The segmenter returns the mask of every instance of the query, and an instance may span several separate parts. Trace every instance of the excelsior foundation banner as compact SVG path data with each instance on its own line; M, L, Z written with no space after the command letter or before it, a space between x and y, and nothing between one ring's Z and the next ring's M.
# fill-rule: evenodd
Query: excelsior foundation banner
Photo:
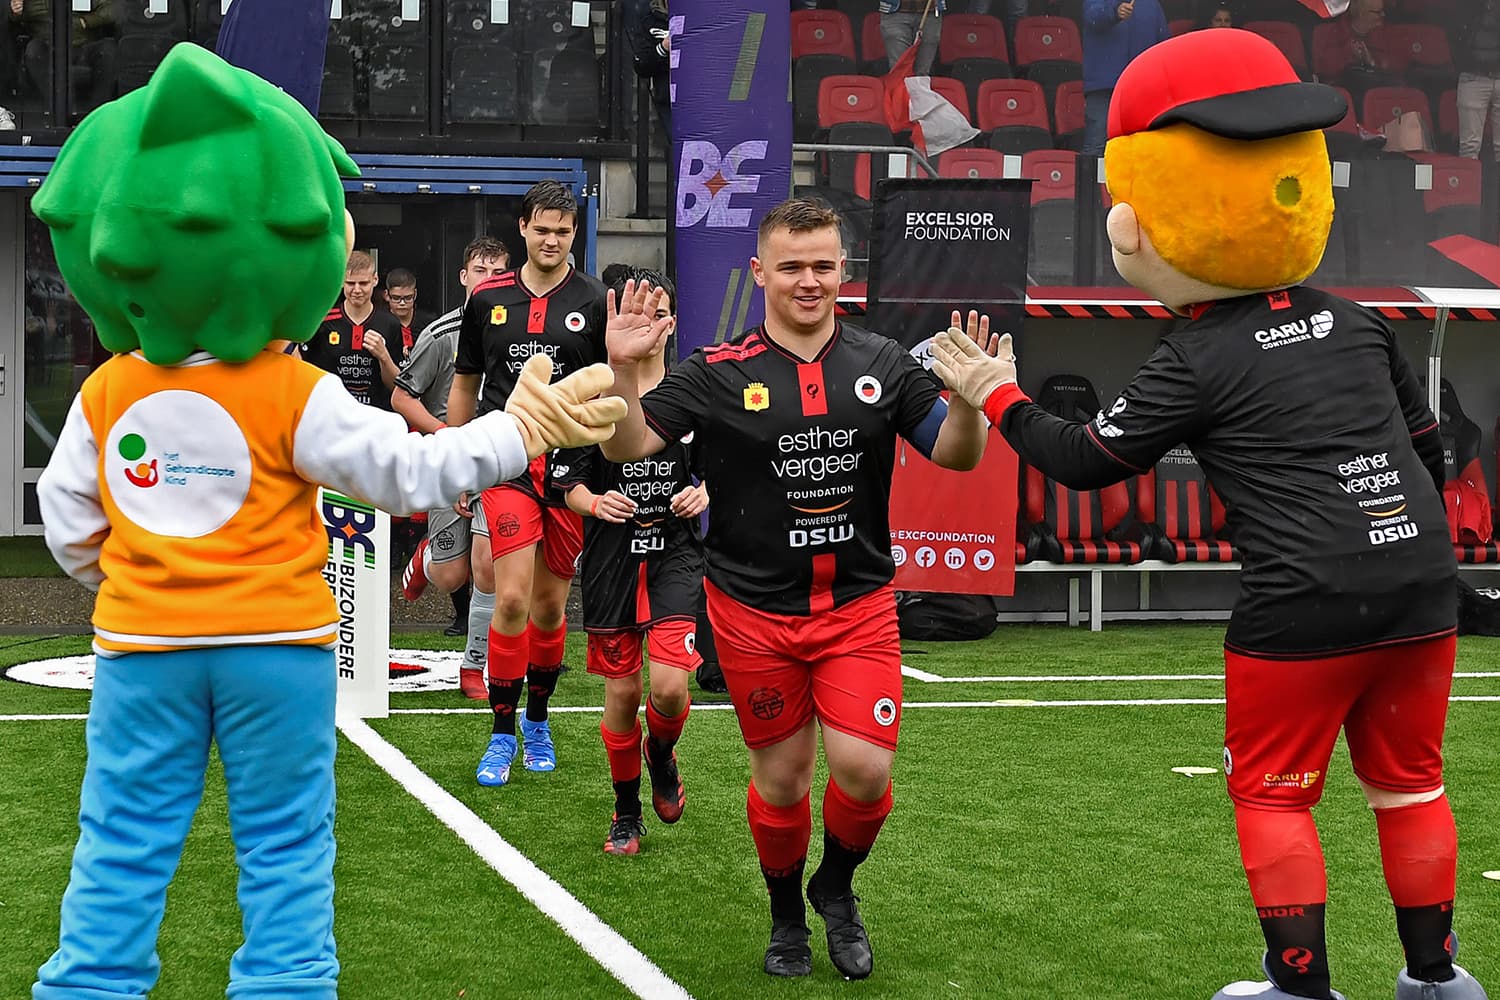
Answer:
M763 299L749 271L749 260L755 253L757 228L765 212L789 196L791 179L790 8L785 0L670 0L673 149L675 188L676 283L679 290L678 349L684 356L697 347L727 340L764 319Z
M869 288L869 327L899 341L928 366L931 335L948 327L954 308L966 315L972 309L990 317L992 332L1011 332L1020 355L1029 246L1030 182L1025 180L891 179L878 183L874 211ZM896 587L901 590L996 595L1013 595L1017 499L1017 458L998 433L992 430L983 462L973 471L960 473L936 467L904 442L899 443L892 489L890 518Z

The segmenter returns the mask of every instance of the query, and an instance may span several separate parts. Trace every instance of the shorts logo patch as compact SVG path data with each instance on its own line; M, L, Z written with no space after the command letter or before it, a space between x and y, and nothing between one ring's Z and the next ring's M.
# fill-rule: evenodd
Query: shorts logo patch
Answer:
M503 513L497 517L495 526L497 534L503 537L511 537L517 534L520 528L520 522L518 516L512 513Z
M1226 746L1223 751L1224 772L1226 776L1232 776L1234 767L1233 758L1230 749Z
M565 318L565 326L568 331L574 333L579 333L583 331L586 325L586 320L584 316L581 312L574 311L569 313Z
M855 397L866 404L875 404L881 399L883 391L882 386L878 379L870 375L865 375L858 378L854 384Z
M684 638L684 647L686 652L690 654L695 653L696 641L696 636L695 632L688 632Z
M775 719L783 712L785 706L783 694L776 688L757 688L750 693L749 700L750 712L759 720L768 721Z
M434 547L444 552L449 552L456 546L456 540L452 529L445 529L432 538L431 543Z
M1294 788L1307 789L1313 787L1318 781L1321 776L1321 770L1311 770L1300 772L1274 773L1268 772L1264 775L1263 788Z
M878 700L874 706L873 715L876 722L883 727L890 727L896 722L898 714L895 702L890 697L885 697Z

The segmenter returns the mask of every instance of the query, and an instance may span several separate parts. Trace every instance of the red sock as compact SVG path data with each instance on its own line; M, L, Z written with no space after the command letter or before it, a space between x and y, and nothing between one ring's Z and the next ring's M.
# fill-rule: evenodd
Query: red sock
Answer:
M1455 897L1457 844L1454 820L1446 795L1429 802L1375 811L1385 877L1394 903L1398 907L1419 907L1451 902Z
M831 777L826 786L823 804L823 818L827 833L842 846L853 852L867 853L873 845L892 806L892 791L889 783L882 797L873 801L860 801L849 796Z
M752 782L749 786L747 796L747 817L763 872L774 875L800 870L805 863L811 832L810 796L806 795L798 802L790 806L778 806L766 803Z
M1306 997L1331 997L1325 933L1327 886L1325 865L1315 823L1309 810L1268 810L1237 804L1235 811L1241 854L1267 947L1267 965L1272 979L1284 992Z
M670 750L679 739L690 711L691 705L690 699L678 716L666 716L659 712L654 703L654 699L648 698L646 706L647 730L652 741L660 745L662 749ZM659 763L661 758L652 757Z
M534 622L528 621L526 633L529 640L529 663L545 670L554 670L561 665L565 648L566 628L565 622L555 630L545 631L537 627Z
M629 733L618 733L608 728L601 722L600 731L607 753L612 783L635 781L640 778L642 761L640 753L641 727L637 720Z
M487 672L489 681L519 681L526 676L529 651L528 632L512 636L497 632L492 625L489 631Z

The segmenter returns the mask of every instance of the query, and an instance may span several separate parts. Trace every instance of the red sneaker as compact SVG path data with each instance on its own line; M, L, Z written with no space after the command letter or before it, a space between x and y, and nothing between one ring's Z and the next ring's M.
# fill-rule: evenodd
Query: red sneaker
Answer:
M460 689L463 695L471 699L488 701L488 692L483 670L475 668L460 668Z
M429 582L423 568L423 560L429 545L428 540L424 537L417 546L403 573L403 596L409 602L415 602L422 596Z
M612 816L610 829L602 850L607 854L628 856L638 854L640 847L640 839L645 833L644 823L639 815L629 816L621 816L616 814Z

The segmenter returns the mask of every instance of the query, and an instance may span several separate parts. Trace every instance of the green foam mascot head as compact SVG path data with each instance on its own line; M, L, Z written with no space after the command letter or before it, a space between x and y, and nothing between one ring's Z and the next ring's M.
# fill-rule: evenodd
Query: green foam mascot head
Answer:
M74 296L93 319L102 345L115 353L139 349L152 364L174 365L199 348L230 362L248 361L274 339L307 341L339 294L348 254L341 176L358 176L358 168L296 100L253 74L236 68L201 47L182 42L171 50L147 85L97 109L82 122L60 150L55 165L33 201L33 211L50 229L59 268Z

